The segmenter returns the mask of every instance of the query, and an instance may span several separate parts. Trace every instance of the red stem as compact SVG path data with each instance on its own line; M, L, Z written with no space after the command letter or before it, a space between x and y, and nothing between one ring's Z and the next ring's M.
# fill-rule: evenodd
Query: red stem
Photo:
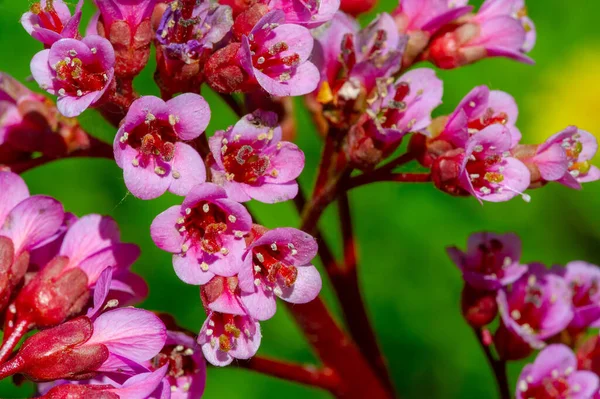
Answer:
M242 105L230 94L220 93L218 93L219 95L236 115L241 118L245 115L245 112Z
M9 165L11 171L19 174L36 167L59 159L81 157L104 158L113 159L114 155L112 146L95 138L90 136L90 147L86 149L77 150L60 158L55 158L43 156L16 164Z
M482 329L478 328L472 328L482 349L494 374L499 391L500 399L510 399L511 397L506 368L506 361L502 360L496 360L491 352L490 347L484 342Z
M23 336L29 331L30 327L30 321L26 319L22 319L16 323L10 335L4 337L2 345L0 348L0 364L6 361L11 354L13 350L20 341Z
M321 299L319 297L306 304L293 304L285 303L296 321L303 331L305 336L325 366L335 370L340 378L341 384L332 391L339 398L394 398L391 394L385 389L360 351L338 326L333 319Z
M358 279L356 238L354 235L349 200L347 193L343 193L339 196L338 203L339 215L343 240L344 258L344 267L338 273L331 275L332 283L340 303L350 334L362 351L367 359L389 391L393 394L394 388L388 370L385 358L378 344L377 338L369 318L365 303L362 297Z
M259 356L255 356L247 361L239 361L238 366L245 368L267 375L327 390L331 392L335 392L340 383L339 377L335 371L329 368L318 368L313 365L300 365Z
M431 182L431 173L392 173L388 172L380 173L376 169L374 172L363 174L350 178L344 186L345 191L371 183L387 181L392 182L414 183Z
M4 363L0 363L0 381L19 372L23 364L23 359L19 357L9 362Z

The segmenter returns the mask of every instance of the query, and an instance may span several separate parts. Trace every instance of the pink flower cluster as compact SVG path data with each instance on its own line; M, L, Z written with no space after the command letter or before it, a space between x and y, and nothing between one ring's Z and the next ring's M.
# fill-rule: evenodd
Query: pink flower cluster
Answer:
M454 247L448 248L448 254L461 271L465 282L462 300L463 316L472 327L486 330L499 313L500 324L495 333L485 345L494 345L502 361L524 359L536 349L542 349L534 363L526 366L521 373L517 385L516 398L554 398L571 397L592 399L600 397L599 366L600 350L596 349L597 336L580 346L589 328L598 328L600 324L600 267L581 261L570 262L565 267L557 265L549 268L539 263L521 264L521 242L515 234L478 233L469 237L466 252Z
M0 371L2 377L18 373L35 381L55 381L39 385L45 398L89 397L91 391L113 392L121 398L149 397L154 391L172 391L185 384L187 391L193 382L198 393L204 386L204 363L197 347L176 332L168 332L163 322L153 312L129 307L118 307L142 301L147 295L147 286L143 279L129 270L140 254L137 245L121 242L118 226L111 218L98 215L87 215L80 218L65 212L59 201L49 197L30 194L24 181L12 172L0 172L0 310L5 315ZM177 354L191 358L196 366L181 370L166 366L170 359ZM7 361L13 349L23 335L34 328L42 330L27 338L15 354ZM68 385L66 379L101 381L101 385ZM186 343L185 351L174 351L168 337L179 345ZM185 376L189 381L177 381Z
M464 0L401 0L393 13L381 13L363 28L353 16L373 3L353 0L167 0L94 0L98 10L81 36L82 0L72 14L63 0L40 0L20 19L24 29L44 46L29 63L33 78L42 90L57 97L56 105L0 72L0 312L5 318L0 356L0 379L17 374L37 382L41 398L194 399L203 395L206 373L205 360L218 367L255 356L262 339L260 323L274 316L278 298L295 305L315 300L323 283L312 262L318 251L317 240L306 232L289 227L266 228L258 223L243 204L252 200L272 204L297 199L300 205L298 179L305 166L304 153L290 140L294 133L292 96L305 96L306 104L326 141L313 201L304 208L303 229L314 233L322 210L345 191L366 182L386 180L431 182L443 192L494 202L506 201L518 195L529 201L526 191L554 181L573 189L600 178L600 170L590 163L599 146L592 134L572 126L535 145L523 144L517 124L518 108L510 94L483 86L473 88L450 115L431 117L443 99L443 83L432 68L412 66L425 60L447 70L492 57L507 57L527 64L536 40L535 26L527 16L524 0L486 0L477 11ZM535 349L544 349L534 363L525 368L518 382L517 397L590 397L598 392L598 376L586 370L600 370L600 343L592 341L573 354L574 343L588 328L600 326L599 268L581 261L549 269L538 263L522 264L519 237L486 233L471 236L466 252L452 247L448 252L464 275L462 308L465 319L480 332L499 315L500 324L492 340L502 361L523 358ZM197 286L207 316L197 336L177 326L172 317L130 307L148 296L146 282L130 269L140 254L137 245L122 242L117 224L106 215L76 216L65 211L59 201L46 196L32 195L18 173L56 158L85 155L115 158L128 191L141 200L157 199L168 191L183 198L154 218L149 231L156 246L171 254L175 274L185 283ZM304 331L310 336L331 329L325 341L337 347L317 349L326 371L302 370L303 377L339 394L339 381L355 379L356 372L327 352L350 350L339 357L355 361L358 372L384 364L360 353L364 333L354 337L356 323L350 323L348 338L324 310L314 310L325 323L305 317ZM236 124L207 136L212 109L200 93L204 83L219 94L240 117ZM116 128L112 147L86 134L74 118L94 107ZM137 94L132 81L147 65L153 43L156 49L155 80L162 98ZM428 172L393 174L395 167L416 159ZM383 166L378 166L399 149L405 136L411 136L405 154ZM373 371L374 384L385 385L386 372ZM17 347L30 330L38 330Z

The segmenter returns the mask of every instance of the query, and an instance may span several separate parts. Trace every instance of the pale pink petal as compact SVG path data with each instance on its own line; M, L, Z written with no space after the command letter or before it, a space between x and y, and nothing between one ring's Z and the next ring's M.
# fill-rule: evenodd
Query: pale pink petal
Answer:
M267 320L273 317L276 312L276 300L272 291L265 290L263 286L257 287L253 293L243 293L241 296L241 300L246 308L250 316L260 321Z
M185 140L191 140L197 137L204 132L210 120L211 112L208 104L201 95L191 93L184 93L166 102L170 114L176 116L175 121L174 130L180 139Z
M53 198L45 196L32 196L22 201L18 204L8 213L0 230L0 235L8 237L13 241L15 253L32 249L56 233L61 226L64 218L64 212L62 204Z
M84 345L103 344L108 348L111 354L115 354L137 362L146 361L157 355L164 345L166 340L166 329L162 321L153 313L145 310L132 308L121 308L101 314L94 322L92 336Z
M175 145L175 155L172 161L172 175L173 179L169 187L169 191L174 194L184 196L188 194L193 187L206 181L206 172L205 165L200 155L197 151L188 144L177 142Z
M70 264L77 265L89 256L112 244L120 240L120 235L117 223L110 217L93 214L82 217L70 227L66 234L60 250L60 255L69 257Z
M184 240L177 228L177 220L182 217L180 206L172 206L157 216L151 224L150 231L151 236L155 244L161 249L173 253L177 253L181 251Z
M279 288L281 289L281 295L277 295L281 298L289 302L298 304L310 302L319 294L322 286L322 282L320 274L314 266L310 265L309 266L299 267L297 269L298 274L297 279L291 287L288 287L283 284L279 284Z
M289 200L295 198L298 192L298 184L294 181L291 182L278 184L263 184L260 186L246 186L246 193L255 200L266 203L273 203L284 202Z
M0 226L2 226L5 218L12 208L20 202L28 197L29 197L29 191L27 186L23 179L17 174L10 172L0 172Z

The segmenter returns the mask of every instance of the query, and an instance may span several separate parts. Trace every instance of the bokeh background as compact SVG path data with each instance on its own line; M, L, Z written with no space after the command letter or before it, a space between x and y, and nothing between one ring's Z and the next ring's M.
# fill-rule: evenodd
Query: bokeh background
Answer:
M531 204L517 198L508 203L479 205L473 198L454 198L437 191L431 185L403 185L384 183L357 189L350 196L359 243L361 281L363 293L398 390L404 398L495 398L495 382L470 329L462 321L459 310L461 276L445 255L445 246L456 244L464 247L468 235L476 231L517 232L524 242L523 260L562 264L579 258L600 264L598 245L600 238L600 184L589 184L579 193L555 184L531 193ZM591 1L573 3L562 0L528 0L529 12L538 29L538 43L531 54L538 64L532 67L501 59L488 60L458 70L439 72L445 83L444 103L435 113L448 113L473 86L482 84L514 94L520 107L519 125L525 142L536 143L571 123L600 135L600 73L600 31L597 27L600 3ZM197 288L180 282L172 270L170 255L154 247L149 235L149 224L158 213L180 200L171 194L154 201L140 201L127 194L120 169L110 160L62 160L23 174L32 193L52 195L64 203L66 209L80 215L95 213L111 215L119 222L124 240L142 246L142 256L133 269L147 277L151 291L143 307L172 313L183 326L198 331L204 319ZM327 393L230 367L223 369L209 368L205 398L328 398ZM22 81L28 80L30 58L41 48L20 26L19 17L30 6L25 0L0 0L0 68ZM262 324L263 338L260 354L302 362L314 362L313 354L283 306L274 318ZM298 100L298 144L306 152L307 166L300 179L305 190L311 189L322 144ZM298 226L298 216L290 203L269 206L253 203L249 206L267 226ZM203 92L212 106L212 119L208 135L235 122L235 117L217 96L207 90ZM115 131L93 111L86 111L79 120L91 134L111 142ZM336 250L340 249L335 207L330 208L320 225ZM1 381L0 398L22 398L32 394L32 385L14 388L9 381ZM153 62L134 83L141 94L158 94L152 80ZM397 3L392 0L383 0L373 12L361 19L363 23L380 11L390 11ZM322 292L330 306L339 315L336 303L327 284ZM523 363L510 365L510 377L513 384ZM86 1L84 21L92 14L91 1Z

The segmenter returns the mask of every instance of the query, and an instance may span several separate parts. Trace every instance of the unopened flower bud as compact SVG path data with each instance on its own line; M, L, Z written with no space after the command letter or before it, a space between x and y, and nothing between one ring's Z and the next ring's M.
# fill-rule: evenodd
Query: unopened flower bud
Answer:
M81 379L93 376L95 370L109 357L109 351L106 346L101 344L83 345L92 335L93 329L91 320L86 317L80 317L50 329L41 331L27 339L15 357L8 364L17 364L16 371L35 381L49 381L57 379Z
M251 31L259 20L269 11L269 7L267 5L258 3L254 5L248 9L239 14L235 19L233 26L232 31L237 40L241 40L242 36L250 34Z
M365 13L369 11L377 4L377 0L341 0L340 10L353 16L357 16L361 14Z
M37 274L20 292L15 302L16 310L16 318L21 319L27 319L33 324L40 327L49 327L57 325L69 317L79 313L85 306L89 298L88 278L85 272L79 268L64 270L69 258L63 257L56 257Z
M496 293L492 291L480 290L474 288L467 284L466 283L462 292L461 305L463 316L468 323L474 327L482 327L493 321L498 312L498 307L496 301Z
M444 155L436 159L432 166L431 172L433 181L436 187L442 191L455 196L463 196L470 195L461 186L459 179L461 169L464 159L464 153L461 149L457 149L448 152Z
M205 73L208 85L213 89L222 93L231 93L241 91L245 82L248 78L247 74L237 60L237 55L240 48L240 43L232 43L227 46L213 53L205 65Z
M12 241L5 237L0 237L0 312L4 309L8 303L13 293L14 288L17 286L25 274L29 263L29 253L25 252L21 254L14 260L14 247Z

